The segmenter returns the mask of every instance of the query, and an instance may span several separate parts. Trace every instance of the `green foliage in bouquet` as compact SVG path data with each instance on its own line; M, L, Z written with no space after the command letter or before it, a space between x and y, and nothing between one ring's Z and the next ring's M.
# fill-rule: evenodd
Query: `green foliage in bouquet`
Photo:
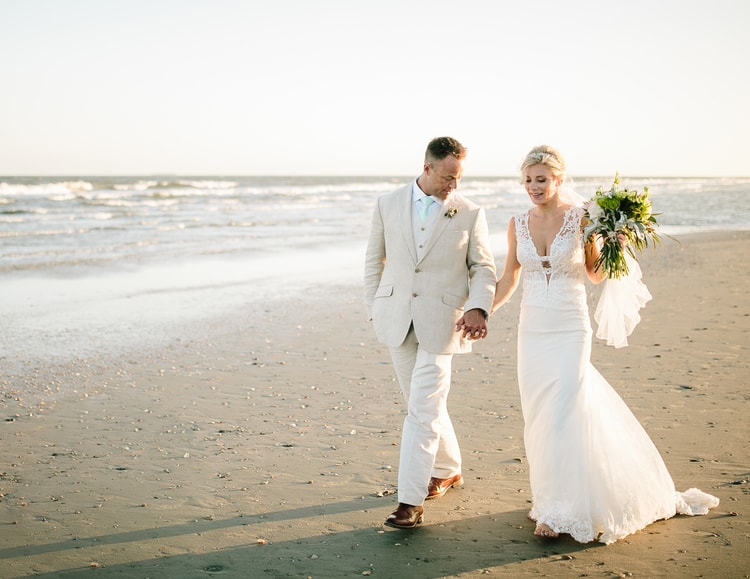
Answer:
M603 269L608 278L618 278L629 273L625 255L626 251L636 260L635 250L641 251L650 244L656 245L661 242L656 232L657 221L652 211L647 187L643 187L643 192L620 188L619 174L616 174L612 186L606 192L600 187L587 205L586 212L589 222L584 229L584 236L587 241L599 235L603 244L596 265L597 270ZM626 242L624 250L620 241L621 237Z

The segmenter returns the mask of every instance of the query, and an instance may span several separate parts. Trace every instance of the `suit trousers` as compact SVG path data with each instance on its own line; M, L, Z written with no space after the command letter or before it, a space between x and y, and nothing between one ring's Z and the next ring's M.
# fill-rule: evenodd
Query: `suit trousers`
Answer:
M398 501L411 505L422 505L427 495L430 477L447 478L461 472L461 454L452 423L447 410L447 400L451 383L452 354L436 354L425 351L418 343L412 326L401 346L390 348L395 370L408 410L403 426L400 452L398 482Z

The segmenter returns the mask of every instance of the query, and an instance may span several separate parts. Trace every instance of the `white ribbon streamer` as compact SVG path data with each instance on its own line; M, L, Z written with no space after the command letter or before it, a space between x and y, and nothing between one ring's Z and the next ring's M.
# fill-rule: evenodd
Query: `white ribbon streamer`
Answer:
M617 278L609 278L604 281L601 295L598 302L594 317L598 325L596 336L616 348L628 346L627 338L633 331L641 319L639 312L652 297L645 284L641 281L642 273L637 261L626 253L626 260L629 271L628 275Z

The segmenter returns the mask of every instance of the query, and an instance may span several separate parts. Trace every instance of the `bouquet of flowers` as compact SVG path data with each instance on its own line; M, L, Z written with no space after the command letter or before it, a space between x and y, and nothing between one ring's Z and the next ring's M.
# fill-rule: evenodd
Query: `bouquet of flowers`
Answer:
M587 241L597 235L601 237L603 244L596 265L596 270L603 269L608 278L619 278L629 273L625 252L636 258L634 250L641 251L650 244L656 245L661 242L655 230L657 223L652 211L647 186L641 194L637 190L619 189L619 174L616 174L612 186L605 192L600 186L586 207L586 215L590 222L584 227L584 237Z

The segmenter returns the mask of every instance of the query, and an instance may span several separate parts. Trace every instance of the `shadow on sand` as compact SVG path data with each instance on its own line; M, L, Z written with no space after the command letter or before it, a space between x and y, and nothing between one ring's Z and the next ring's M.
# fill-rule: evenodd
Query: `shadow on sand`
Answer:
M429 520L417 529L402 531L369 524L371 520L383 520L391 508L383 509L383 500L374 497L324 505L234 517L230 519L201 521L46 544L1 549L0 559L23 556L27 557L71 550L115 545L132 542L156 543L171 537L199 534L206 537L205 553L166 555L97 568L83 567L33 575L37 577L73 577L95 572L98 576L137 577L324 577L328 578L362 576L434 578L517 564L533 559L539 559L550 565L549 574L556 575L554 565L573 558L571 554L604 546L597 543L582 545L565 536L550 542L532 537L532 525L522 510L454 519L430 524ZM258 543L258 533L269 523L296 522L301 526L303 519L307 528L314 530L312 536L279 542ZM367 512L363 528L344 531L324 530L338 514ZM248 527L248 544L222 548L220 539L210 537L210 531L233 529L235 538L240 527ZM156 548L143 551L158 552Z

